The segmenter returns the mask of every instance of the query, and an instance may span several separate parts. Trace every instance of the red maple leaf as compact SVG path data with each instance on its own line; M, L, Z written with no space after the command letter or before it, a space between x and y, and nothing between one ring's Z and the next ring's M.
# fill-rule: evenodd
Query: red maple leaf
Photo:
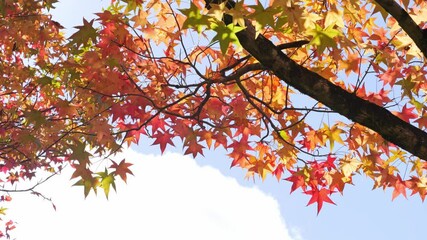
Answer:
M407 122L410 122L410 119L413 119L418 117L418 115L414 113L413 114L414 107L410 108L406 107L406 104L402 109L402 111L400 112L393 112L394 114L403 120Z
M192 154L194 158L199 154L203 156L204 156L203 153L203 146L197 143L193 143L186 146L188 147L185 152L185 154Z
M332 169L336 169L336 166L334 162L336 159L336 157L334 157L329 154L325 162L324 161L322 166L326 167L329 171Z
M274 171L272 173L275 177L276 175L277 180L280 181L280 179L284 171L284 166L281 162L280 164L278 164Z
M382 74L379 74L379 78L383 81L384 85L384 86L388 84L391 86L393 86L394 85L397 78L399 78L403 77L402 73L400 68L388 68L387 71Z
M116 170L112 173L114 173L120 176L125 183L127 180L127 174L129 174L133 175L132 171L128 168L134 164L124 162L126 161L125 160L124 158L118 165L115 161L111 166L111 168L115 168Z
M172 138L175 136L168 131L167 131L163 133L162 131L157 131L156 134L153 134L152 137L156 139L152 145L160 145L161 152L163 153L167 145L168 144L174 146L174 143L172 142Z
M314 190L304 191L304 193L312 196L307 205L307 206L317 202L317 214L319 214L324 202L330 203L336 205L328 196L335 192L329 189L323 188L319 190L316 188L312 189Z
M292 182L291 191L290 191L291 193L297 189L301 187L304 191L306 184L304 178L299 172L295 172L291 170L290 171L292 175L289 177L284 180L286 180Z

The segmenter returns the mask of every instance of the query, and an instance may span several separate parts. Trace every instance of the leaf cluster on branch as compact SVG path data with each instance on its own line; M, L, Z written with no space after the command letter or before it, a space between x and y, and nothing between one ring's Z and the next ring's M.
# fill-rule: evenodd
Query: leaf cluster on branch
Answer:
M97 13L96 19L85 21L69 39L64 38L61 25L47 12L58 1L0 1L0 100L0 179L4 184L3 191L8 192L8 186L39 176L42 172L55 173L70 164L74 169L72 176L84 189L85 196L101 188L107 196L117 176L126 181L131 163L107 160L122 148L138 142L141 137L149 138L164 152L167 147L182 143L184 153L196 157L205 153L206 149L225 148L232 165L247 169L247 177L260 176L263 180L269 175L292 182L292 191L299 188L311 197L308 204L317 203L319 212L324 202L333 203L330 197L334 192L342 192L357 172L372 178L375 188L393 188L393 198L408 191L424 199L427 194L427 132L426 98L427 2L419 0L398 2L390 1L335 0L309 1L270 0L266 1L197 0L186 2L167 0L142 0L113 1L107 10ZM92 165L96 160L105 164L105 170L98 172Z

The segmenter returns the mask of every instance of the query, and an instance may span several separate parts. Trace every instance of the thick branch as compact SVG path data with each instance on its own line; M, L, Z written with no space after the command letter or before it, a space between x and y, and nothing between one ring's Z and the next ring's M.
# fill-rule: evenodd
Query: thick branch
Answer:
M375 0L375 2L387 11L391 16L395 18L401 27L409 36L423 53L424 57L427 57L427 33L423 33L423 29L420 28L403 8L397 3L393 0Z
M243 48L259 61L263 66L270 70L278 77L304 94L308 95L340 114L355 122L365 126L377 132L386 140L395 144L416 156L427 161L427 133L400 119L384 108L361 98L337 86L321 76L299 65L287 56L270 41L260 34L255 39L255 30L249 21L246 21L246 29L237 33L237 36Z

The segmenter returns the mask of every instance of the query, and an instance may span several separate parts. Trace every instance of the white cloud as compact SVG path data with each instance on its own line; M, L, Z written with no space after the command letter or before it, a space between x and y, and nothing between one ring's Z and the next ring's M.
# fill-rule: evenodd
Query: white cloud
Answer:
M129 177L127 185L120 185L117 193L111 192L108 202L101 193L96 197L91 193L85 201L83 197L83 190L78 187L70 187L69 175L55 178L39 187L40 191L53 198L57 208L56 213L48 202L27 194L15 195L7 217L12 217L19 223L17 229L13 231L13 236L19 240L32 239L54 240L95 239L111 240L122 239L216 239L270 239L292 239L281 216L278 201L256 188L243 187L232 178L223 176L218 170L207 166L201 167L192 159L176 154L166 154L162 156L144 155L130 151L126 154L128 159L135 159L135 165L131 167L136 177Z

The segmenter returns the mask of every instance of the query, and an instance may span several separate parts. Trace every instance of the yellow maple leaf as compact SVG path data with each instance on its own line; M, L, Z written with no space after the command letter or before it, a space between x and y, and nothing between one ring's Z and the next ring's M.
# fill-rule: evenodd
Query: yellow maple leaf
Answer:
M333 128L328 128L330 127L326 124L324 124L323 130L324 128L324 133L329 141L331 152L334 147L334 143L337 142L341 144L345 144L344 143L340 135L345 132L341 129L337 127L339 126L335 125L331 127Z
M331 25L333 26L335 25L340 28L344 28L343 11L339 10L337 11L329 11L326 16L325 19L325 24L324 22L325 27L327 27Z
M353 173L357 171L361 165L361 164L362 163L354 158L347 159L349 158L344 158L346 159L341 160L341 170L344 176L346 181L350 180L350 176L351 177Z

